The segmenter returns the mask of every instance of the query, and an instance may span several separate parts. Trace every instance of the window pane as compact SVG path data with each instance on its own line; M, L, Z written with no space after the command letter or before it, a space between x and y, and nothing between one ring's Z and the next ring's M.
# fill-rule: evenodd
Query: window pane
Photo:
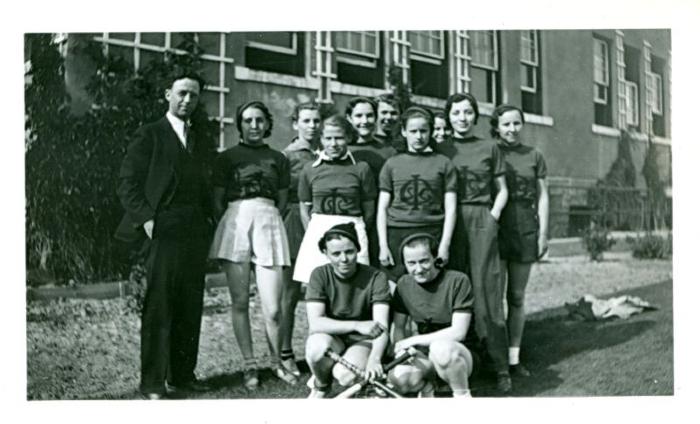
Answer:
M133 42L135 39L135 33L109 33L109 38L122 40L129 41Z
M246 37L247 40L261 43L274 46L286 48L293 48L293 32L257 32L255 33L248 33Z
M378 40L377 31L350 31L335 33L335 47L341 49L362 55L376 57L378 53Z
M218 56L219 55L220 39L220 33L214 32L207 32L203 33L198 33L198 41L200 46L205 53Z
M165 41L165 33L145 32L141 34L141 44L147 44L162 47L164 47Z
M472 41L471 47L473 64L494 68L496 64L495 57L495 49L493 31L473 31L471 39Z

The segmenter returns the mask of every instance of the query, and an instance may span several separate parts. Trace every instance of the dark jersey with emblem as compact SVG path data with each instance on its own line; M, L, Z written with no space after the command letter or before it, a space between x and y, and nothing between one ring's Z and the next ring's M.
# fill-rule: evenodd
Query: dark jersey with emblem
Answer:
M467 275L461 272L450 270L442 270L433 281L422 284L417 283L409 273L399 278L392 300L391 306L393 311L410 316L417 325L419 334L431 333L449 327L452 321L452 313L457 312L473 312L474 296L471 283Z
M377 196L376 184L368 164L364 162L353 163L350 158L333 161L323 161L315 167L313 163L306 163L299 177L298 194L299 201L312 203L312 213L332 215L362 216L362 202L370 200L375 200Z
M352 154L356 161L361 161L365 162L369 165L374 177L375 181L378 180L380 172L387 159L393 156L397 153L396 149L389 144L385 144L377 140L370 141L372 142L357 144L352 144L348 145L348 149Z
M459 175L458 199L460 204L491 204L493 181L498 177L505 174L505 166L501 152L494 140L488 140L473 136L465 139L451 138L437 145L436 150L451 159Z
M358 263L356 272L352 277L345 279L341 278L334 273L332 266L328 264L318 267L312 271L305 298L307 302L322 302L325 306L325 315L330 318L341 320L354 320L363 321L372 319L372 305L376 303L390 303L391 295L386 275L377 269Z
M544 179L547 174L546 164L542 155L538 150L533 147L520 144L513 146L501 141L498 146L502 153L506 166L506 179L509 196L509 202L514 201L522 201L533 202L537 200L537 193L538 179Z
M380 190L392 194L391 203L387 209L388 227L409 227L429 225L441 223L444 219L444 193L457 191L457 172L448 158L436 153L419 153L407 152L399 154L388 159L381 171L378 185Z
M283 150L283 154L288 158L290 166L290 187L288 199L288 203L298 203L299 201L297 191L299 176L303 168L307 163L312 162L317 158L317 155L311 150L307 148L297 148L293 143L293 142Z
M277 200L278 190L290 188L290 175L289 162L283 154L264 144L257 146L241 143L220 154L215 163L213 181L214 186L225 188L225 199L229 202L242 199L261 197Z

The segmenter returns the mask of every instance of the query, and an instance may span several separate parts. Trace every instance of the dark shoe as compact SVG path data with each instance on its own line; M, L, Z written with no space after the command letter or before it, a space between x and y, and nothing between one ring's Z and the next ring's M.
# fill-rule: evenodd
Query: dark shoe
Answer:
M520 363L517 364L509 366L510 374L515 377L520 377L524 378L532 376L531 375L530 371Z
M160 393L141 393L141 398L144 400L162 400L167 399L167 395Z
M166 383L166 389L168 393L185 392L197 392L201 393L210 391L213 389L209 385L200 381L194 380L189 382L180 384L176 384Z
M497 374L497 389L500 393L505 394L510 393L512 389L512 384L510 376L508 372L504 371Z

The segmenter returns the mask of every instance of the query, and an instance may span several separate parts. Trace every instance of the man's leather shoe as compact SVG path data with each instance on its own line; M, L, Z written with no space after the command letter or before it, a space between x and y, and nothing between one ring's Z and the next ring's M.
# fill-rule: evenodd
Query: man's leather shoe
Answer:
M207 392L212 390L211 386L207 384L196 380L180 384L176 384L166 383L166 389L168 393L183 392Z
M162 400L167 399L167 395L160 393L142 393L141 395L142 399L147 400Z

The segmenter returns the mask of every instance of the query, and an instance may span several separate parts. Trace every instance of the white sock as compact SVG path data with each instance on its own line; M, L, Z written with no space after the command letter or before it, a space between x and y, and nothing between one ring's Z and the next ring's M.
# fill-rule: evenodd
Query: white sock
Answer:
M472 397L469 389L465 389L467 390L461 391L453 391L453 397L456 398Z
M509 365L515 365L519 363L519 359L520 347L510 347L509 350Z

